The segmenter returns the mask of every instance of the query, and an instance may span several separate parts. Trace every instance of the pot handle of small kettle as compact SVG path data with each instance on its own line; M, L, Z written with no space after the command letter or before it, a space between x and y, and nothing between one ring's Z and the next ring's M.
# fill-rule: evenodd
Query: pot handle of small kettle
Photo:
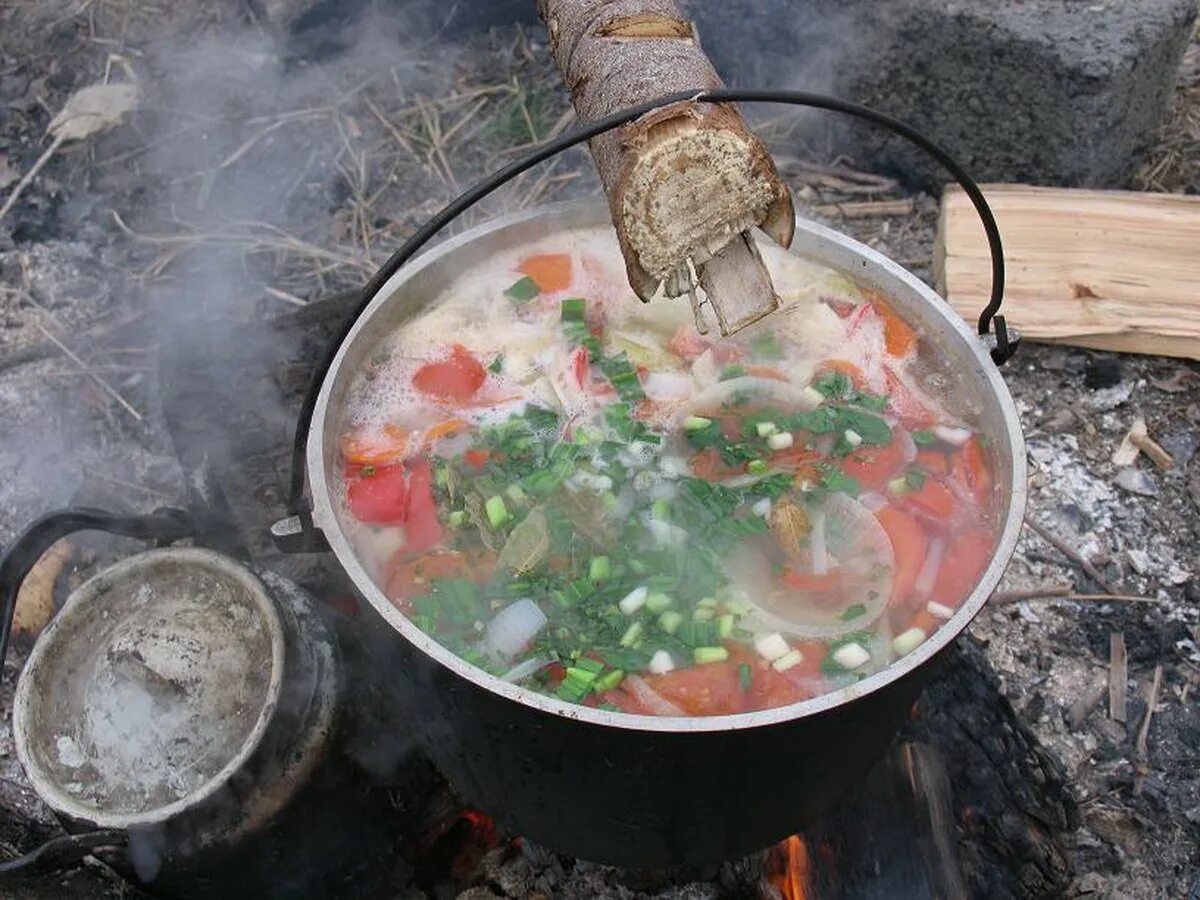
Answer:
M980 188L965 170L943 148L911 126L887 114L847 100L803 91L724 88L678 92L614 113L543 144L470 187L419 228L372 276L315 370L300 409L293 441L287 510L289 517L276 524L271 533L277 548L284 552L311 552L329 549L327 541L311 519L311 504L305 496L305 466L308 437L322 385L338 353L355 324L391 277L437 234L464 211L527 170L561 152L628 123L658 108L685 101L728 103L773 103L807 107L842 113L885 128L915 144L940 163L967 194L979 216L987 238L991 260L991 288L989 301L978 318L978 332L996 366L1004 364L1016 351L1020 338L1015 329L1009 329L1000 310L1003 298L1005 273L1002 245L996 220Z
M0 673L5 660L19 592L22 584L33 567L47 550L61 538L80 530L99 530L122 536L157 541L160 546L191 536L194 530L190 516L181 509L164 508L147 515L121 515L93 508L75 507L49 513L32 522L0 555Z
M47 550L60 539L79 530L101 530L117 535L155 541L162 546L192 535L194 530L190 516L181 509L164 508L147 515L121 515L97 509L78 507L51 512L34 521L0 553L0 674L6 655L19 591L26 577ZM28 877L64 869L100 849L123 847L127 841L126 833L118 830L101 829L51 838L25 855L0 862L0 880Z

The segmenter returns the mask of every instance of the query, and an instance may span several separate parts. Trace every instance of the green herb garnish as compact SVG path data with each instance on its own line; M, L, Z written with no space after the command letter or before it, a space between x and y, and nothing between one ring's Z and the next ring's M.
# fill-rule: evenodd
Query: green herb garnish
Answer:
M528 276L524 276L504 291L505 295L515 302L520 303L524 303L536 297L540 294L540 290L534 280Z

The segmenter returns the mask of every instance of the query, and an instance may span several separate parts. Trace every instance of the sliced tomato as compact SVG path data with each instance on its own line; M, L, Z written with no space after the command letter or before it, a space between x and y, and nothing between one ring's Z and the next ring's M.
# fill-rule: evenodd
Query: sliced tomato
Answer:
M467 423L459 419L452 418L436 424L425 430L421 437L421 445L420 450L429 450L440 440L451 437L463 430L467 427Z
M740 685L737 665L728 661L681 668L663 675L649 676L644 679L652 689L665 699L681 708L691 715L721 715L738 713L744 711L746 699Z
M883 446L863 446L848 454L842 461L841 470L847 476L855 479L866 490L878 490L900 471L904 464L904 453L897 440L893 440Z
M520 263L518 270L531 278L542 292L549 293L565 290L570 286L572 274L572 262L569 254L538 254L526 258Z
M394 602L407 600L427 594L429 590L429 582L435 579L452 578L466 578L470 574L471 562L467 554L457 551L440 551L413 558L403 557L408 548L403 548L389 563L385 578L385 593Z
M821 459L821 455L816 451L805 447L797 441L792 447L771 452L768 463L773 467L780 467L799 470L807 472L816 472L816 463Z
M483 469L489 460L491 455L489 451L485 449L472 448L464 452L463 457L465 462L474 469Z
M988 467L985 453L976 436L972 435L961 447L953 462L954 476L967 487L980 507L985 507L991 498L993 484L992 473Z
M423 393L445 400L462 403L470 399L476 394L487 378L486 370L470 351L461 345L455 344L447 359L425 364L418 369L413 378L413 385Z
M904 604L911 598L915 584L926 557L928 542L924 529L914 518L896 506L888 505L878 510L875 515L888 536L892 547L894 560L893 583L890 604L895 605Z
M844 580L841 571L836 568L822 574L800 571L785 565L781 580L790 588L803 591L830 595L842 593Z
M977 528L960 534L950 540L934 583L931 600L955 609L974 588L992 556L996 539L989 531Z
M444 532L438 519L436 505L432 490L432 474L429 461L424 459L412 461L410 468L406 530L406 549L409 554L417 554L426 551L440 542Z
M395 425L386 425L381 429L355 429L344 434L339 441L339 448L345 462L352 466L385 466L404 461L410 451L410 433L405 429Z
M924 514L929 519L944 522L948 521L957 508L954 493L940 481L932 477L926 477L920 488L905 495L905 501L912 508Z
M819 672L820 661L825 654L823 645L818 642L802 642L794 647L802 653L802 660L785 673L780 673L749 647L732 646L729 659L738 667L739 684L745 695L745 706L747 710L762 710L791 704L807 699L814 694L804 683ZM745 683L741 668L744 664L749 669L749 687Z
M406 520L408 513L408 488L404 466L394 465L374 470L368 475L361 471L358 479L351 482L347 489L348 505L353 516L361 522L376 524L399 524Z

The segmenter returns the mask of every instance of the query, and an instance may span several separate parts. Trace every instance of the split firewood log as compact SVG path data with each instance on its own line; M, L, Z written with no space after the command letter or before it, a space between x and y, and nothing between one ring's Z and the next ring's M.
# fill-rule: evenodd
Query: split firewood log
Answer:
M790 245L795 227L792 200L768 153L733 105L687 100L652 112L625 126L595 138L589 145L608 198L631 286L645 302L657 296L693 295L698 327L704 330L701 306L696 305L695 288L701 287L724 335L744 328L776 308L779 302L750 232L757 225L783 247ZM676 92L711 90L723 84L701 47L692 23L684 17L673 0L538 0L539 12L549 31L551 52L569 90L578 116L585 124L621 109Z

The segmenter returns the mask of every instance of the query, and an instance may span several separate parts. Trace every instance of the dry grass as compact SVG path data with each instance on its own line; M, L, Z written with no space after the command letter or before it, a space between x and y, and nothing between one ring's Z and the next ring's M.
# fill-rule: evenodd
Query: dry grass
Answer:
M1177 193L1200 193L1200 23L1186 54L1168 120L1159 133L1155 147L1133 180L1138 190Z

